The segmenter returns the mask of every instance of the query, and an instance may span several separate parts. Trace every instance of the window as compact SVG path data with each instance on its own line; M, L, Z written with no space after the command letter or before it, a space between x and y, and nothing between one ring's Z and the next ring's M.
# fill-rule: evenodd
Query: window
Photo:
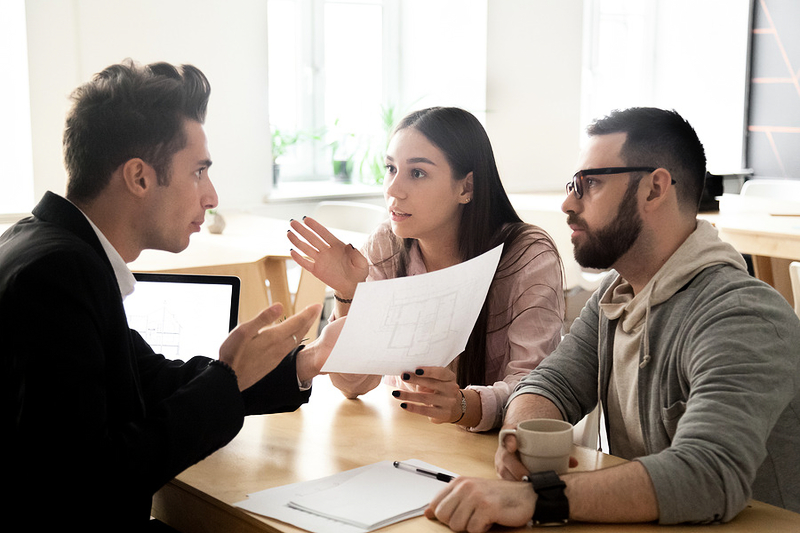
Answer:
M392 26L397 24L397 0L269 0L269 110L275 160L280 166L280 180L322 180L336 176L342 180L373 182L382 174L382 154L386 131L382 118L391 113L397 90L397 38ZM373 166L379 157L381 165Z
M4 72L4 83L0 84L0 132L0 159L3 163L4 170L0 175L0 214L19 213L28 213L33 204L33 172L27 56L25 6L24 0L12 0L4 3L0 9L0 50L4 50L0 57L0 72Z

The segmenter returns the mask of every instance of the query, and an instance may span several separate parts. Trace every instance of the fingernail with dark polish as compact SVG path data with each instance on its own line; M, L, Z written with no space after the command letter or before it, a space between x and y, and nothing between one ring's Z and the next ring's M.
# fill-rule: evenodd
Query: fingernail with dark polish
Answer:
M400 406L401 408L405 409L407 408L407 404L405 403L401 403Z
M417 369L416 369L415 373L420 376L424 374L424 370L420 368L419 368Z
M401 396L400 395L400 391L399 390L396 390L392 391L392 396L397 397Z
M406 373L403 373L402 375L402 379L405 381L409 380L410 378L410 374Z

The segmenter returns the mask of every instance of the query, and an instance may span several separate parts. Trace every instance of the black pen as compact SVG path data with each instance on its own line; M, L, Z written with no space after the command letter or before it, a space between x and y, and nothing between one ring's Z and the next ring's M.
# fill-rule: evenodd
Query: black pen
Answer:
M407 470L418 474L427 476L432 477L440 481L447 482L449 483L455 477L450 475L439 472L435 472L416 467L415 466L398 461L393 462L394 467L401 469Z

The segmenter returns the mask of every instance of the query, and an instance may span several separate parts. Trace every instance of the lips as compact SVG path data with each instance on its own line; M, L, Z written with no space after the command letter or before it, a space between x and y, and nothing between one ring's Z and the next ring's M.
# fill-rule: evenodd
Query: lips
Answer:
M585 232L587 228L586 228L585 224L579 222L577 218L570 216L567 221L568 226L573 232L571 237L574 238L578 233Z
M406 213L402 211L395 209L390 209L389 211L391 219L394 221L401 221L406 220L411 217L411 214Z

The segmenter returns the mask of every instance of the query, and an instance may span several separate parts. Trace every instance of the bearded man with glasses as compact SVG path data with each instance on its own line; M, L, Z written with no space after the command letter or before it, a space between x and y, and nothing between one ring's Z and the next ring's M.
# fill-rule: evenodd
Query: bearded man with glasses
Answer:
M600 441L601 450L631 460L617 467L592 472L528 473L520 461L515 437L508 434L498 448L494 463L502 480L455 479L431 503L425 514L449 525L453 530L484 531L493 523L519 527L532 519L540 524L574 520L593 522L725 522L736 516L753 498L800 513L800 379L800 322L784 298L771 287L749 275L740 253L719 239L712 225L696 218L706 173L704 149L692 127L676 112L650 108L634 108L614 112L588 126L588 140L562 206L570 226L576 260L584 267L611 269L555 351L521 381L507 404L503 428L534 418L563 419L575 424L600 404L605 422Z

